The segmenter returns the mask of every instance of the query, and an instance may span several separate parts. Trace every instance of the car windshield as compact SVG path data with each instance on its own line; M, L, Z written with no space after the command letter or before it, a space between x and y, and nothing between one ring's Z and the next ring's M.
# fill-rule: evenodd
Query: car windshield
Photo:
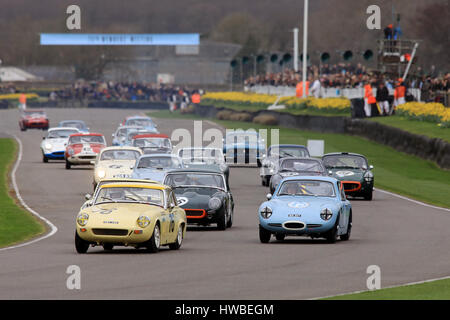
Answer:
M258 142L258 136L256 132L235 132L233 133L227 133L226 138L226 142L227 144L232 143L250 143L257 144Z
M54 130L49 132L47 137L48 139L63 138L68 138L69 136L78 132L77 130L69 129L70 130L63 129L61 130Z
M223 163L224 159L222 151L219 149L182 149L179 151L179 155L182 159L184 163L193 163L197 162L208 163Z
M60 125L60 127L71 127L79 129L83 129L86 128L86 124L85 126L84 122L78 121L65 121L67 122L62 122Z
M164 184L169 185L173 187L210 187L214 188L225 189L223 176L219 174L210 173L186 173L178 173L168 174L165 179Z
M120 187L106 185L100 189L96 198L95 203L96 204L111 202L127 202L134 203L132 202L155 204L153 205L164 206L164 198L163 191L158 189L145 188L133 187Z
M138 151L134 150L107 150L102 153L100 161L117 160L136 160L139 158L140 154Z
M84 143L97 143L104 144L104 140L103 136L91 135L84 135L82 136L74 136L70 137L69 142L69 144Z
M155 137L151 138L143 138L135 139L133 143L134 147L145 148L170 148L171 144L170 145L170 140L167 138L160 138Z
M126 121L126 125L129 125L143 127L153 127L154 125L152 121L153 120L147 119L130 119Z
M326 168L338 168L359 169L357 168L366 169L368 168L367 162L365 158L361 156L351 155L332 155L323 157L323 163Z
M307 149L306 148L296 147L272 147L269 151L269 156L291 157L309 157L309 154Z
M331 197L335 197L335 192L334 187L332 183L327 181L309 180L292 180L288 181L285 181L281 186L278 192L278 196L285 196L283 195L292 196L314 196Z
M45 112L43 111L24 111L24 115L26 116L35 117L40 117L45 116Z
M162 156L154 156L150 157L144 157L140 159L137 168L157 168L170 169L181 168L182 166L178 158L169 156L164 157Z
M314 160L302 159L286 159L282 161L281 162L280 167L280 171L286 171L307 172L323 172L324 170L320 162Z

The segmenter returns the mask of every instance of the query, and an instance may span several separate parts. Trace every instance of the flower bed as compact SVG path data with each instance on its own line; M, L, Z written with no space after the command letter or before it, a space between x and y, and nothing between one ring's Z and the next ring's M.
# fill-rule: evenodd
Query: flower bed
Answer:
M443 127L450 128L450 108L446 108L443 104L439 103L430 103L412 102L408 102L397 107L397 114L404 116L407 118L421 121L434 122Z

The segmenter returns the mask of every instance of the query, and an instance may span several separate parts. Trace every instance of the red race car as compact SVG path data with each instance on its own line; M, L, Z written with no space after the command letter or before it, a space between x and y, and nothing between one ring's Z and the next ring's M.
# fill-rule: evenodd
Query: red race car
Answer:
M33 110L28 109L22 111L21 116L19 120L19 126L21 130L22 131L26 131L28 129L32 128L36 128L44 130L48 130L49 126L49 121L45 111L41 110L37 110L33 109Z
M96 133L79 133L70 135L66 148L65 153L66 169L70 169L72 165L87 165L92 164L92 161L94 161L101 150L106 147L106 142L105 138L102 134Z

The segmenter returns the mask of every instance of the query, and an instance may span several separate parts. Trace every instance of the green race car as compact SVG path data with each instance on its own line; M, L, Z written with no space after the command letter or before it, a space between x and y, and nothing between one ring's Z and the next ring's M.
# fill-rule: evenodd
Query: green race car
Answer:
M323 164L328 171L329 175L341 181L346 195L354 197L362 197L366 200L372 200L374 181L374 176L372 172L373 166L369 166L366 158L362 155L354 153L340 152L342 153L333 153L325 154L322 158Z

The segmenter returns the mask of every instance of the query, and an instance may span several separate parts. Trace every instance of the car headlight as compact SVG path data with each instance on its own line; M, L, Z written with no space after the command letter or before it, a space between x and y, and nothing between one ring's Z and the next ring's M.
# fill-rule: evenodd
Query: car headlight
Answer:
M52 144L48 143L45 143L45 149L49 149L48 150L52 149Z
M331 210L327 208L323 208L325 209L322 209L320 213L320 217L324 220L330 220L333 214Z
M89 215L85 213L82 213L77 216L77 223L81 226L85 226L87 224L89 217Z
M68 153L71 157L74 153L74 150L70 148L68 149Z
M367 171L364 175L364 177L365 181L369 182L373 180L373 176L374 177L372 172L371 171Z
M215 210L219 209L221 207L222 203L221 199L217 198L218 197L214 197L210 199L208 204L210 209Z
M105 177L106 175L106 171L104 169L100 169L99 171L98 169L97 176L97 177L101 179Z
M272 214L272 209L268 207L265 207L260 210L260 212L261 216L265 219L268 219Z
M150 218L146 216L141 216L137 219L137 223L139 227L143 228L147 227L150 223Z
M225 171L227 167L225 164L220 164L220 169L221 171Z

